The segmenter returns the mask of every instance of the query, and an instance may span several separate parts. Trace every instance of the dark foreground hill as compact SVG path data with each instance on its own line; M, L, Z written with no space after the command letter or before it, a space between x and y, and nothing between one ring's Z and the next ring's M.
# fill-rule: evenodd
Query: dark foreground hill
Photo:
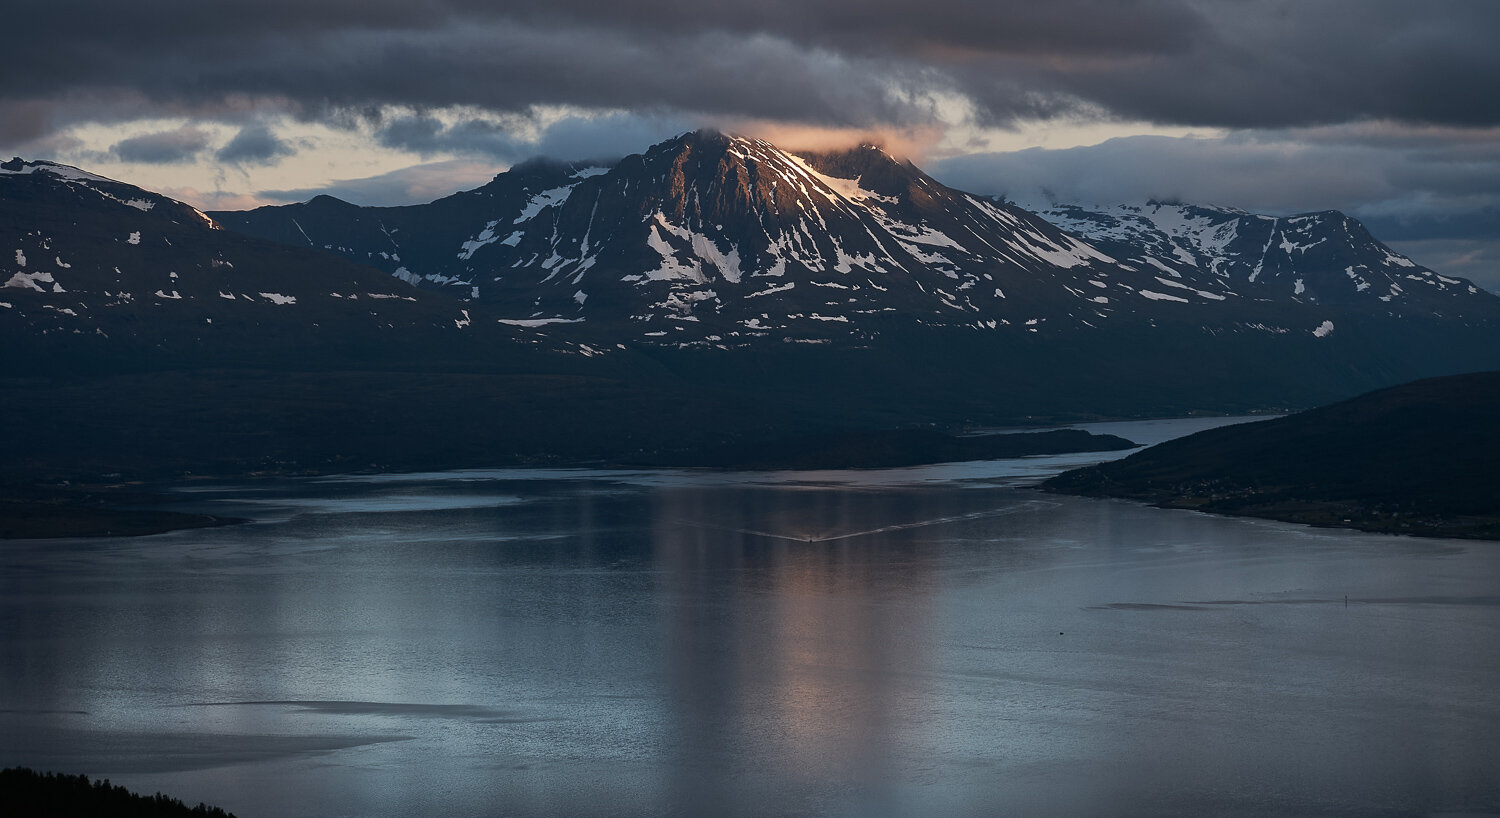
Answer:
M1426 536L1500 538L1500 407L1500 372L1486 372L1423 380L1366 394L1343 402L1278 419L1215 429L1160 444L1124 459L1064 473L1043 484L1050 491L1141 500L1160 506Z
M0 772L0 813L13 818L50 818L80 816L101 818L234 818L232 813L202 804L189 808L181 801L158 793L153 796L143 796L132 793L124 787L111 785L108 780L90 782L89 777L36 772L27 768L8 768Z

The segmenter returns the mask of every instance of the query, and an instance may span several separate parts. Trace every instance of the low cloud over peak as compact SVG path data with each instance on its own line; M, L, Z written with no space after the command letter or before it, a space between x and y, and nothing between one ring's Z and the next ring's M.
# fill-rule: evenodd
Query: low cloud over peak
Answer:
M627 4L597 0L441 0L267 0L254 4L60 0L26 9L0 58L0 153L107 160L170 174L160 186L211 188L232 176L250 195L455 160L507 165L539 153L564 158L623 155L677 132L709 124L804 148L877 139L922 163L938 155L977 178L1026 178L1092 158L1093 195L1148 187L1165 196L1205 187L1227 200L1352 209L1369 200L1417 202L1425 185L1452 191L1467 178L1477 208L1500 163L1486 148L1500 124L1500 4L1489 0L1318 0L996 0L767 0L760 2L649 0ZM1137 122L1149 133L1205 129L1211 145L1106 144L1091 152L1033 155L1030 171L1005 154L977 155L1017 129L1094 127ZM1446 183L1436 163L1414 162L1415 151L1377 144L1384 139L1422 140L1450 164ZM1272 143L1292 152L1291 161L1265 172ZM1320 156L1305 175L1280 173L1300 156ZM143 120L182 122L181 128L143 132Z
M1088 105L1119 117L1166 123L1229 127L1314 125L1371 117L1468 126L1500 124L1500 50L1493 48L1493 32L1500 31L1500 4L1458 0L1421 5L1399 0L1339 0L1294 4L1268 0L1059 0L1048 2L808 0L747 3L651 1L624 5L596 0L494 3L465 0L423 5L387 0L271 0L246 7L180 2L126 5L100 0L65 0L35 9L8 48L5 102L12 105L83 91L133 90L161 103L211 105L231 95L275 97L305 105L471 105L518 112L535 105L574 105L766 118L837 127L909 126L934 116L919 100L928 93L958 93L991 122Z

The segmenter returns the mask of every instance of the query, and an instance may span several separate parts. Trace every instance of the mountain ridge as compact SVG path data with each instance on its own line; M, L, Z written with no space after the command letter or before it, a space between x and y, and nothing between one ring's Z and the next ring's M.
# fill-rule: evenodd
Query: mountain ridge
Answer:
M1333 212L1281 219L1225 209L1180 205L1168 215L1197 229L1189 243L1178 228L1151 226L1123 206L1109 213L1055 206L1040 214L941 185L913 166L868 145L843 151L790 153L758 140L698 130L602 168L550 163L501 174L481 188L421 206L362 210L366 218L410 218L426 207L448 214L449 233L409 253L323 240L324 249L379 266L419 286L465 290L469 300L497 304L517 321L607 325L612 335L646 343L724 345L767 335L807 341L878 334L892 311L923 323L1036 333L1122 322L1173 322L1185 317L1173 305L1194 305L1188 320L1224 332L1307 332L1321 338L1339 329L1341 313L1500 320L1500 300L1462 279L1441 276L1389 250L1349 217ZM230 228L268 237L287 235L300 205L213 214ZM332 236L349 232L346 223L326 226ZM459 205L483 207L458 218Z
M1259 215L1235 208L1150 200L1144 203L1088 207L1070 204L1029 205L1034 210L1066 230L1119 254L1123 260L1165 264L1165 270L1241 280L1243 294L1261 298L1287 297L1312 303L1347 304L1382 302L1391 310L1464 308L1464 296L1481 296L1480 288L1466 280L1441 275L1412 261L1379 242L1359 221L1335 209L1280 216ZM1152 257L1143 257L1142 250L1153 251Z
M1161 267L1054 225L1034 213L945 186L874 147L794 155L759 140L695 132L611 164L528 162L478 187L422 205L370 209L330 198L248 212L203 214L141 189L49 163L8 162L0 171L0 339L12 352L0 367L11 402L2 421L35 431L11 452L16 468L51 469L66 460L113 473L120 454L174 468L309 470L540 463L692 462L700 451L752 451L761 443L851 433L1021 425L1096 419L1303 408L1419 377L1500 366L1500 299L1467 286L1429 287L1451 302L1383 301L1369 291L1346 303L1324 303L1281 291L1246 295L1210 265L1142 251ZM1389 251L1359 243L1368 253L1374 267ZM254 214L263 235L237 233Z

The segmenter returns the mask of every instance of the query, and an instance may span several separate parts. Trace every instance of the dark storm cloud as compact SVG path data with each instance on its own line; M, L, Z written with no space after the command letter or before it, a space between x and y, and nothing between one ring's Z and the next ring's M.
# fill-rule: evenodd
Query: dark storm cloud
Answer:
M1108 204L1152 198L1231 206L1259 212L1284 213L1332 208L1351 202L1378 201L1396 191L1387 177L1391 155L1369 147L1328 144L1309 146L1297 140L1253 139L1237 135L1221 139L1205 139L1141 136L1112 139L1097 145L1057 150L1035 148L1013 152L959 156L931 163L927 170L946 184L976 193L1006 196L1024 202L1051 199L1062 202Z
M568 116L549 123L533 136L521 135L525 130L500 121L473 118L447 123L430 114L414 114L382 118L374 130L376 141L383 146L402 149L423 155L452 154L488 157L508 164L540 155L571 159L617 158L693 128L692 121L678 118L627 113L613 113L593 116Z
M1187 50L1134 64L1067 66L1056 72L1040 71L1033 81L1093 100L1122 116L1193 125L1260 127L1323 124L1368 118L1473 126L1500 123L1500 50L1493 48L1495 33L1500 30L1500 4L1481 0L1448 0L1421 4L1397 0L1326 0L1319 2L1205 0L1194 5L1213 23Z
M280 158L291 155L295 152L291 145L274 135L264 123L252 123L245 126L223 147L215 153L215 158L224 163L243 165L268 164Z
M152 164L168 164L188 162L197 158L209 145L210 139L208 134L193 126L184 126L175 130L159 132L124 139L113 145L110 150L122 161Z
M157 103L215 105L234 95L283 100L306 111L393 103L416 106L473 105L510 112L546 104L747 116L837 125L908 124L933 116L920 97L926 91L958 92L973 100L983 122L1085 110L1162 122L1225 126L1299 125L1374 118L1466 125L1500 123L1500 4L1485 0L1321 0L1075 0L987 2L968 0L763 0L759 2L548 0L407 2L402 0L267 0L253 4L61 0L26 10L26 35L7 41L2 98L19 103L85 90L135 89Z
M1029 149L1015 152L958 156L930 163L929 172L946 183L965 190L1032 201L1049 196L1059 201L1104 204L1155 198L1224 205L1273 214L1324 209L1358 209L1374 215L1378 206L1403 215L1453 219L1500 201L1500 129L1481 131L1411 129L1390 125L1238 132L1219 138L1140 136L1112 139L1100 144L1059 150ZM1460 221L1473 227L1481 222Z
M318 195L329 195L361 206L392 206L425 203L460 190L473 189L491 180L497 171L492 164L465 160L451 160L413 166L371 177L343 180L314 188L258 191L257 197L263 201L278 203L304 202Z

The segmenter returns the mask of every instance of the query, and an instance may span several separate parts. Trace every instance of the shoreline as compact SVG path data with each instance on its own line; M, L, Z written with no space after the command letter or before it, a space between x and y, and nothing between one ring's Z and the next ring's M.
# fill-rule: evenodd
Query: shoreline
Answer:
M89 485L17 486L13 484L0 486L0 540L149 536L176 531L242 524L246 519L174 511L160 507L177 502L169 496L145 490L133 484Z

